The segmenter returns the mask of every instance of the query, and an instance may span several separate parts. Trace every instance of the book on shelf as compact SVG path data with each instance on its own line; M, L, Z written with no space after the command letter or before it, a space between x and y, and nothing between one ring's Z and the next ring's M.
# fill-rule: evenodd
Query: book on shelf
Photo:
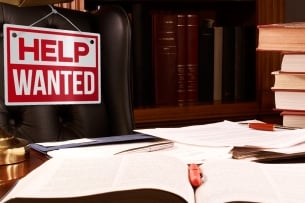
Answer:
M214 76L214 25L214 20L209 18L208 18L201 20L199 26L199 57L198 76L199 84L198 82L199 101L202 102L213 102L214 98L213 98Z
M214 45L213 62L214 60L213 66L214 73L213 71L213 101L218 102L220 102L222 99L222 59L223 45L222 47L223 41L223 27L219 26L214 26Z
M280 70L284 72L305 72L305 52L282 52L282 57L281 66Z
M85 4L83 0L64 0L66 1L60 0L62 1L58 0L57 1L57 2L53 1L55 2L54 6L65 8L72 9L72 10L85 11ZM63 2L65 3L56 3L58 2Z
M186 29L187 23L186 14L182 13L181 14L177 14L177 25L176 29L177 43L177 97L178 105L183 105L187 103L187 85L186 70L187 72L186 63L187 65L186 56L186 33L187 35Z
M152 43L153 51L152 55L154 74L155 100L155 104L160 105L166 105L189 104L198 102L198 15L195 13L158 12L157 12L158 11L152 13Z
M189 181L188 166L179 159L171 156L154 155L150 153L139 153L130 155L119 155L107 157L85 157L63 158L53 158L44 163L19 181L0 202L14 203L39 202L53 203L72 202L95 202L150 203L156 202L161 203L209 203L241 201L246 202L288 202L292 199L296 202L301 202L304 197L303 189L305 185L304 164L265 164L239 160L228 159L207 161L199 166L203 174L204 183L194 190Z
M305 51L305 37L304 39L305 31L305 22L290 22L288 23L269 24L261 25L257 25L258 31L258 41L257 50L262 51Z
M272 74L274 77L274 84L272 88L277 89L288 89L305 90L305 71L303 72L289 72L277 71L273 71Z
M198 88L199 90L198 83L198 77L199 55L198 56L199 49L199 15L196 13L187 13L186 18L187 25L186 28L186 66L187 96L187 102L188 104L192 104L197 103L199 98L198 93Z
M235 35L234 41L235 39L234 60L234 76L235 80L234 85L234 99L236 102L241 101L249 101L254 99L255 85L255 64L255 26L235 26Z
M235 34L235 30L234 26L224 26L223 29L223 43L222 64L222 101L226 102L230 101L228 102L234 101L234 97L235 93L234 94L235 84Z
M275 108L278 110L305 110L305 102L304 104L305 98L305 89L280 89L272 88L272 90L274 93L275 104Z
M282 116L282 120L283 126L287 126L299 128L305 128L305 111L293 111L283 110L280 115Z
M153 51L152 55L154 75L155 99L155 105L173 105L177 104L177 59L177 38L176 33L177 17L175 13L160 12L156 12L152 14L152 45Z
M255 27L247 26L225 26L222 33L223 37L222 54L222 97L221 95L222 101L246 101L250 100L254 98L255 86L252 84L255 84L255 42Z

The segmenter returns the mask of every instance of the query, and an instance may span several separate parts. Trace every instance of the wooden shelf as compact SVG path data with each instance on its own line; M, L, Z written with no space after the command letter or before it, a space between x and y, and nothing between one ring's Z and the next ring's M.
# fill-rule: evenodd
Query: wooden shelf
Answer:
M195 3L193 2L204 3L210 2L214 3L231 2L239 2L237 3L246 2L255 2L255 0L84 0L87 1L89 3L126 3L163 3L171 3L173 4L182 2L183 3Z
M218 104L204 105L196 105L176 107L167 107L145 108L139 108L134 110L135 119L137 128L142 128L162 126L175 126L192 125L200 123L207 123L219 121L226 119L231 120L237 120L250 119L257 118L259 109L257 102L246 102L244 103Z
M273 84L273 79L270 72L278 69L281 60L279 54L263 52L256 54L256 93L256 98L252 101L248 102L226 103L218 104L181 106L159 107L150 107L142 108L137 106L134 110L136 128L160 127L173 126L180 126L207 123L224 120L258 119L270 122L280 122L279 114L273 111L274 105L274 96L270 89ZM145 8L153 8L158 9L176 7L184 9L196 9L212 5L212 8L219 8L218 12L225 13L223 18L224 24L235 24L230 22L232 19L237 20L238 23L243 24L257 25L262 24L279 23L284 22L285 6L285 0L85 0L85 4L93 5L94 3L99 4L115 4L120 5L130 12L132 5L145 5ZM242 6L247 9L243 10Z

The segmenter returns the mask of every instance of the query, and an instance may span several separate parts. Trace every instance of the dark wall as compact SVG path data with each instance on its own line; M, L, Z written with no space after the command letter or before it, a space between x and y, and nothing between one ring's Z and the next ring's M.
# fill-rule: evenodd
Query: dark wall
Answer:
M305 1L303 0L286 0L286 22L301 21L305 21Z

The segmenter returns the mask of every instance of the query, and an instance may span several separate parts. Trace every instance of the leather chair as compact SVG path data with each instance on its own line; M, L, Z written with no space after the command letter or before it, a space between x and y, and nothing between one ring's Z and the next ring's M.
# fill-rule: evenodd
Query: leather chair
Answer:
M121 7L109 6L103 6L99 11L94 14L72 10L56 8L58 12L66 17L76 26L82 31L89 32L101 33L101 100L101 104L53 105L40 105L6 106L4 100L4 76L3 39L3 24L7 23L9 24L30 25L50 13L52 7L46 6L22 7L13 6L4 3L0 3L0 22L1 26L0 53L0 128L17 137L24 138L32 142L56 141L70 139L86 137L98 137L131 134L134 127L134 122L131 98L130 66L131 36L130 23L127 15ZM58 14L54 14L34 25L40 27L45 27L69 30L75 30L75 28Z

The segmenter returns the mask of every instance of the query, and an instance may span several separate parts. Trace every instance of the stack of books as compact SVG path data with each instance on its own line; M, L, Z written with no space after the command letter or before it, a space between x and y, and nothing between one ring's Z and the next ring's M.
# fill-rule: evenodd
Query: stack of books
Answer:
M273 24L265 25L258 25L259 34L259 38L257 50L260 51L276 51L282 53L282 60L280 70L272 72L274 79L274 86L271 88L274 93L275 105L275 110L280 111L283 118L283 126L298 127L305 128L305 52L305 22L294 22L292 23Z

